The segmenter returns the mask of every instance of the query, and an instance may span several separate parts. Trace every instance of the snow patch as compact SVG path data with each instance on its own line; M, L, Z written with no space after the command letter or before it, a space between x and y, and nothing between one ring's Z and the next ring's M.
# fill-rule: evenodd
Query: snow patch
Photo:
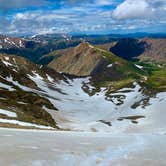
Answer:
M113 64L109 64L108 66L107 64L107 68L109 68L113 66Z
M0 83L0 88L2 88L6 89L10 91L14 91L15 89L10 86L5 84L1 82Z
M32 123L24 122L17 120L12 120L4 119L0 119L0 123L8 123L22 126L29 127L34 127L44 129L55 129L53 127L41 125L34 124Z
M12 66L14 65L8 62L3 60L2 62L8 67L8 66Z
M53 83L54 81L54 79L47 74L46 74L48 81Z
M17 116L17 114L13 112L8 111L3 109L0 109L0 114L2 114L7 115L7 116L16 118Z
M142 66L135 64L136 67L140 69L143 69L143 66Z

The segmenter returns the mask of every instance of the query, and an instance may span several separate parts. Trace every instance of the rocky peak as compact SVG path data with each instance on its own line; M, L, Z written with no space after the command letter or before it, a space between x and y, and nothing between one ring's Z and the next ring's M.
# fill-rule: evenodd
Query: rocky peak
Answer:
M105 77L109 79L110 78L118 79L126 75L130 75L130 74L135 72L135 68L131 64L124 60L118 57L112 53L91 45L87 42L83 42L77 46L69 49L69 50L64 52L61 56L53 60L48 66L53 69L59 72L65 73L78 76L91 76L100 78L105 79Z
M79 76L84 76L91 75L91 74L96 67L100 64L102 60L104 60L100 52L88 43L86 41L71 49L62 56L52 61L48 66L60 72L66 73Z

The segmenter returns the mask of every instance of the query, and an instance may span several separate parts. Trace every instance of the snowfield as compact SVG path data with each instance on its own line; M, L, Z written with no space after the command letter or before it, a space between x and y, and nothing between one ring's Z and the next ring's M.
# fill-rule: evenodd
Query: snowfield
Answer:
M56 82L51 76L46 75L46 79L39 75L35 70L31 74L26 75L37 85L38 89L34 89L22 85L10 76L3 78L7 81L25 91L37 93L39 95L48 99L59 111L52 110L43 105L44 109L51 114L53 118L59 127L69 131L50 131L30 130L0 129L0 165L15 166L74 166L144 166L142 165L162 166L166 166L166 145L165 141L166 137L166 125L165 121L166 117L166 92L159 93L155 96L149 99L148 105L144 105L142 101L148 97L142 93L141 87L138 83L134 83L134 86L130 88L124 88L106 97L107 88L101 87L100 91L91 96L83 90L84 84L91 92L94 88L90 83L90 77L76 79ZM4 123L17 124L21 126L37 127L43 129L53 129L49 127L25 122L17 120L5 119L0 119L0 123ZM17 117L16 113L0 109L0 113L10 117ZM0 84L0 88L4 88L13 91L14 87L4 84ZM138 104L136 108L132 106Z
M166 100L166 92L159 93L155 96L150 98L149 105L145 106L140 101L148 97L142 93L141 88L139 84L135 83L133 88L124 88L119 90L115 93L108 97L105 96L107 89L102 87L99 92L92 96L91 96L83 90L83 85L87 84L86 85L90 91L94 88L90 83L90 77L73 79L74 80L67 79L67 82L64 81L54 82L54 79L47 75L48 80L47 81L35 71L32 71L33 75L27 75L31 80L36 83L36 84L40 90L32 89L28 87L24 86L13 80L11 76L6 78L6 80L12 83L25 91L37 93L42 96L47 98L59 111L51 110L43 106L45 110L49 112L57 123L59 127L64 129L76 131L102 131L114 133L136 133L140 132L157 133L161 133L165 132L166 125L165 124L166 114L165 110ZM135 108L132 108L133 105L140 102L140 105ZM137 118L132 120L132 116L133 117Z
M49 88L47 84L42 77L35 73L34 76L29 76L37 85L42 91L41 93L46 94L47 98L60 110L57 112L45 108L53 117L60 127L63 128L78 131L106 131L115 133L128 132L158 132L156 133L164 132L165 128L165 121L166 115L165 111L166 99L166 92L160 93L150 99L149 105L144 108L142 104L135 109L131 108L132 105L140 101L146 97L141 91L141 87L136 83L134 88L124 88L118 91L117 93L111 94L112 101L108 100L105 95L106 91L106 88L101 88L101 91L92 96L84 92L83 88L83 84L89 85L89 89L93 89L89 82L89 78L82 78L70 80L68 79L68 83L61 81L58 83L54 83L52 78L49 84L53 88ZM127 117L129 116L140 116L145 117L137 120L138 122L137 124L133 123L129 119L125 119L121 121L116 120L121 117ZM121 96L123 104L118 105L119 102L116 96ZM113 125L111 126L101 122L109 122ZM55 90L58 89L58 91Z
M0 145L0 165L15 166L46 166L104 166L138 166L147 165L158 166L156 165L164 166L166 162L165 153L166 155L166 142L165 144L166 135L154 134L115 134L100 132L95 133L85 132L56 132L46 131L24 130L0 129L0 141L4 143Z

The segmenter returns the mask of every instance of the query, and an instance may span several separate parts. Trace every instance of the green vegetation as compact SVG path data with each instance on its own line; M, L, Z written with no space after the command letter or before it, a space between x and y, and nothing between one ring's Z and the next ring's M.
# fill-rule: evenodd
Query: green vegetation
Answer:
M161 69L156 71L152 71L151 74L148 79L146 83L146 85L147 85L151 88L157 89L161 91L165 91L166 89L166 68L161 68Z
M112 54L109 54L106 52L103 54L108 57L110 57L110 60L113 60L114 57L116 62L120 62L119 63L117 68L114 68L114 73L121 75L119 79L115 79L115 77L106 77L100 81L94 81L94 87L95 85L97 91L99 91L100 87L107 87L108 90L107 95L108 96L109 94L118 90L125 87L131 87L133 86L133 82L138 82L140 83L150 91L156 92L160 91L166 91L166 65L164 64L153 63L141 62L128 62L119 58L118 58ZM136 68L136 65L139 65L143 68L139 69L137 66Z
M135 63L131 62L129 62L117 56L110 52L95 47L95 49L101 53L104 58L108 60L110 64L113 64L109 71L104 73L99 79L93 79L94 85L95 86L97 91L101 88L99 87L107 87L108 90L107 95L108 95L112 92L114 92L119 89L126 87L131 87L133 86L133 82L139 82L144 80L144 78L148 76L147 72L135 66Z
M146 82L145 80L144 82L146 87L147 87L154 90L161 91L165 91L166 89L166 64L161 64L157 63L147 62L143 61L145 62L137 62L136 64L140 65L142 66L144 71L146 72L147 76Z
M103 50L99 48L95 47L96 49L97 50L101 52L103 57L109 59L110 63L114 63L118 66L116 70L118 70L116 71L123 75L125 75L125 77L139 79L141 75L144 75L145 73L144 71L138 68L131 62L129 62L117 56L110 52Z

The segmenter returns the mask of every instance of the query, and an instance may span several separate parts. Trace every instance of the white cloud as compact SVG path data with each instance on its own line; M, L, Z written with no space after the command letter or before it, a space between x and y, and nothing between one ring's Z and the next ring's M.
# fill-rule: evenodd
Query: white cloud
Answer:
M153 8L148 4L146 0L127 0L125 1L119 5L117 7L113 12L113 17L117 19L131 19L144 18L151 17L153 14Z
M165 11L166 7L166 1L164 0L125 0L125 1L118 5L114 11L113 10L112 16L116 19L146 19L146 20L150 19L157 20L166 19L165 17L166 17Z
M73 16L70 14L61 14L63 13L57 14L59 13L52 11L54 12L45 12L45 13L41 11L36 11L38 12L29 12L21 13L17 13L14 17L15 20L34 20L34 19L39 22L46 21L51 21L61 19L59 20L67 19Z
M141 31L148 31L152 29L154 31L164 31L166 17L165 13L166 5L166 0L126 0L122 2L122 0L85 0L84 4L77 0L71 0L72 5L64 5L60 8L52 8L51 10L46 8L37 8L34 10L27 9L23 11L19 10L15 12L0 16L1 23L0 24L0 33L21 34L51 33L67 33L71 32L76 33L82 32L80 33L119 33ZM32 0L23 0L24 2L27 1L32 2ZM74 5L74 3L80 3L79 5ZM15 1L22 1L20 0L13 0ZM6 0L11 2L12 0ZM40 2L38 0L33 1ZM94 1L96 3L90 3Z

